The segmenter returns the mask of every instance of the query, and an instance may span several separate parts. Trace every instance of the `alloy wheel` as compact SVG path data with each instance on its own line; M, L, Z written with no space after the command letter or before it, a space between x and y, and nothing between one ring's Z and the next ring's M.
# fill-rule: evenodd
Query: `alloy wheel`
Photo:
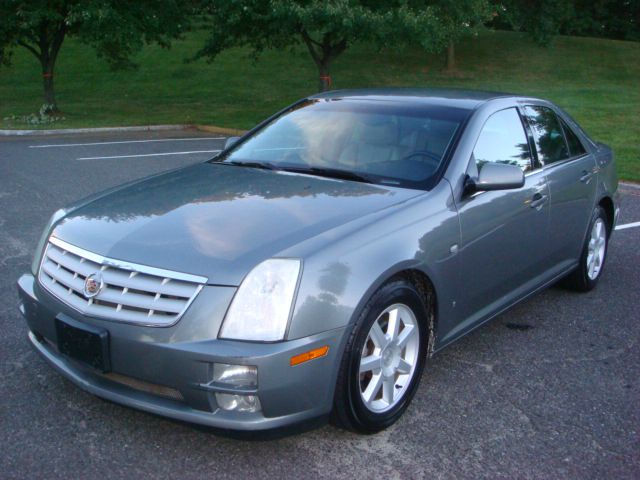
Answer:
M595 280L600 273L604 261L606 250L606 229L604 222L601 218L597 218L592 228L588 246L587 261L587 274L590 280Z
M415 372L418 361L420 334L415 314L406 304L395 304L386 308L372 324L361 353L359 372L360 395L366 408L375 413L381 413L389 410L398 404L405 394Z

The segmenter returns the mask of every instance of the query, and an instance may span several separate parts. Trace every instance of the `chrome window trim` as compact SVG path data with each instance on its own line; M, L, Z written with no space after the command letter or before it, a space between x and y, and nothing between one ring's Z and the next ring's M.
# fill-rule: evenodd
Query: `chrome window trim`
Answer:
M550 163L546 164L543 164L542 169L546 171L547 170L551 169L556 166L565 165L574 161L580 160L592 154L588 152L585 153L577 156L576 156L565 158L565 159Z
M538 167L538 168L524 172L524 176L525 178L541 172L544 172L544 167Z

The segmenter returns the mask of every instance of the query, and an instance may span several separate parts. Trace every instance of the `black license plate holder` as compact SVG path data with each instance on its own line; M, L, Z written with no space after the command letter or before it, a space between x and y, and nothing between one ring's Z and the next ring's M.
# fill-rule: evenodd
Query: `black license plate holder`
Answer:
M57 336L58 349L60 353L73 359L83 363L96 370L106 373L111 369L110 363L109 344L109 332L105 329L88 325L77 321L65 315L60 315L55 318L55 325Z

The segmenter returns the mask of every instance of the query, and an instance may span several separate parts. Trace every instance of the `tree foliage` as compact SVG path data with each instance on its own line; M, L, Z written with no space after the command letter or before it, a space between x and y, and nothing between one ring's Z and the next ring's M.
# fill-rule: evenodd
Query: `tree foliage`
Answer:
M24 48L34 55L40 63L43 77L44 103L57 110L54 92L53 75L58 55L65 39L72 36L93 47L99 56L104 59L114 68L132 67L131 56L146 43L155 42L165 47L169 46L171 40L185 30L188 12L179 0L0 0L0 62L9 64L14 48Z
M560 28L560 33L572 35L587 35L625 40L640 41L640 0L574 0L573 8L570 16Z
M485 28L485 24L490 21L493 17L495 10L489 0L415 0L415 7L420 8L421 3L423 8L432 8L434 15L438 20L447 45L447 60L446 64L448 70L453 70L455 67L454 45L464 38L475 35L481 30Z
M515 30L527 32L536 42L542 45L547 45L555 35L559 33L560 26L570 17L572 9L570 0L499 0L500 11L499 13L503 20L513 27Z
M256 56L266 49L283 49L299 44L305 45L318 69L320 90L325 90L331 86L330 69L332 62L352 44L358 41L367 41L379 45L408 43L419 44L424 48L433 51L441 49L444 41L442 26L430 5L420 9L413 8L405 2L396 1L336 0L208 0L206 6L210 21L209 35L204 46L195 56L212 59L225 49L236 46L249 46Z
M543 45L547 45L556 34L591 36L640 41L640 0L496 0L495 5L500 17L494 22L496 27L509 27L529 33L535 41Z

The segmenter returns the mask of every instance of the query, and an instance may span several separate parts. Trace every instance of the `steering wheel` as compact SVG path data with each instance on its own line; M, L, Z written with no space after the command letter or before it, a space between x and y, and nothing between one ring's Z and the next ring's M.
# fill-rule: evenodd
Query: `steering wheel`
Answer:
M398 161L405 161L410 159L414 157L426 157L429 161L429 163L433 163L436 168L438 167L441 161L441 157L436 154L426 150L418 150L420 151L415 151L406 156Z

